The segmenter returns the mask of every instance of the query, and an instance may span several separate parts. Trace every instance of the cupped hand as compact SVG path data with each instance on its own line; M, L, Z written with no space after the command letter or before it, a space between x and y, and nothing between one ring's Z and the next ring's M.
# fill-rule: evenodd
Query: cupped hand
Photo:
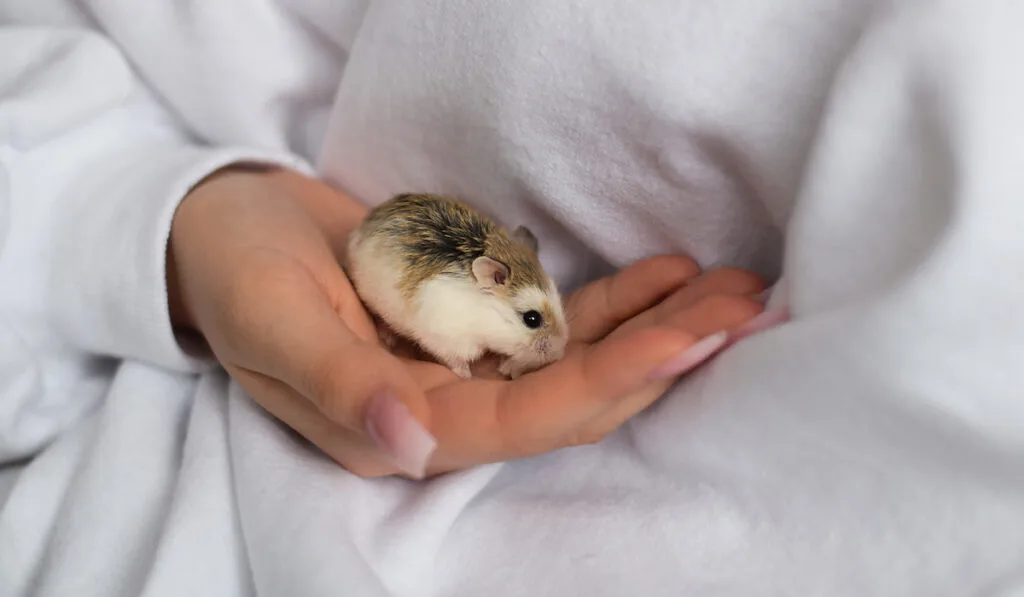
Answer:
M599 441L655 401L678 379L721 349L733 335L742 334L764 309L755 296L763 290L762 281L748 272L724 268L701 275L693 261L679 256L660 256L639 261L613 275L589 284L566 299L566 308L570 326L570 342L564 359L517 380L489 379L460 380L444 368L426 362L408 361L409 369L425 390L431 407L432 432L439 442L427 468L429 473L440 473L482 463L510 460ZM371 475L387 473L387 468L369 471Z
M179 333L199 335L223 367L261 406L335 457L343 465L358 468L372 452L367 426L368 409L375 396L395 396L422 425L429 426L429 411L423 391L402 362L379 345L375 328L339 264L345 239L364 217L367 209L321 182L289 170L240 167L222 169L195 187L180 204L172 223L167 266L168 296L172 322ZM336 436L351 437L350 447L340 450L328 438Z
M380 344L375 327L339 265L347 236L365 214L365 209L350 198L313 179L285 170L262 172L228 169L212 176L189 194L175 215L168 253L168 287L173 321L180 330L198 332L230 375L265 409L347 469L361 476L401 475L419 477L485 463L516 459L598 440L653 402L678 378L720 348L726 339L724 331L739 329L762 310L754 295L763 288L757 277L734 269L701 274L693 262L680 256L647 259L587 286L566 300L572 340L564 360L513 381L485 378L463 380L441 365L393 355Z

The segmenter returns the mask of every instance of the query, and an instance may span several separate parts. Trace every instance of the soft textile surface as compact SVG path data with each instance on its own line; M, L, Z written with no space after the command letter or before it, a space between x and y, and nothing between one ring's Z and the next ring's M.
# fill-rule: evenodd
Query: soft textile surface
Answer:
M877 3L842 0L484 1L169 0L92 2L0 0L0 442L0 463L28 462L0 513L0 596L266 596L770 595L1006 597L1024 592L1024 316L1024 71L1023 4L1007 0ZM167 324L162 252L174 207L191 184L223 163L260 158L313 170L369 203L408 188L459 194L539 234L545 262L566 290L644 255L689 252L705 265L732 264L783 277L774 301L792 307L793 322L739 343L605 442L524 461L478 468L423 483L355 479L271 419L220 372L181 353Z

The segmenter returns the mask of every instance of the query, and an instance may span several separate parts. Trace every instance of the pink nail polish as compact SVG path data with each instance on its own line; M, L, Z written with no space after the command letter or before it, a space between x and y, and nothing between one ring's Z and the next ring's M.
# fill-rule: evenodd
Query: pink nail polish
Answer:
M431 455L436 448L436 440L415 418L403 404L391 394L383 393L374 397L368 407L365 424L368 433L379 448L393 459L396 465L405 473L418 479L423 478Z
M788 308L781 308L764 311L733 332L730 343L734 343L746 337L757 334L786 322L790 319L790 313Z
M722 331L715 334L705 337L671 360L653 371L648 377L653 381L662 380L679 375L697 366L721 349L729 338L728 332Z

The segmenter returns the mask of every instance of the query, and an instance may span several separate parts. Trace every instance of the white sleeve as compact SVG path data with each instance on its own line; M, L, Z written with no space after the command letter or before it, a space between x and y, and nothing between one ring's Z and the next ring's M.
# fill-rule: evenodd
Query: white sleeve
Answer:
M138 81L118 48L96 33L75 29L4 27L0 33L0 149L0 317L32 346L141 360L175 370L190 370L198 364L181 351L170 326L164 273L165 251L172 217L178 203L195 183L224 165L240 161L274 163L310 171L297 157L231 147L209 148L192 141Z

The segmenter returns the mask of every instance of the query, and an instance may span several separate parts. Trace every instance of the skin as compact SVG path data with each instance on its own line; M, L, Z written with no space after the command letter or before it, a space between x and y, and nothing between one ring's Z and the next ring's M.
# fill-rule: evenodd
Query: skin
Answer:
M437 474L478 464L522 458L565 447L596 442L652 403L693 364L667 372L663 368L703 339L721 330L739 330L764 309L754 296L764 289L760 280L745 271L723 270L702 274L691 260L674 255L647 259L591 284L566 299L572 339L564 360L513 381L487 378L463 380L443 366L390 352L379 341L377 331L340 267L347 238L367 212L354 200L313 179L285 170L257 171L226 169L201 182L182 202L173 221L166 265L171 322L180 332L202 338L225 369L263 407L353 473L368 477L397 474L414 477ZM424 467L409 467L396 455L409 425L426 430L433 444ZM381 395L393 398L397 408L379 408ZM408 421L396 426L397 414L406 413Z

